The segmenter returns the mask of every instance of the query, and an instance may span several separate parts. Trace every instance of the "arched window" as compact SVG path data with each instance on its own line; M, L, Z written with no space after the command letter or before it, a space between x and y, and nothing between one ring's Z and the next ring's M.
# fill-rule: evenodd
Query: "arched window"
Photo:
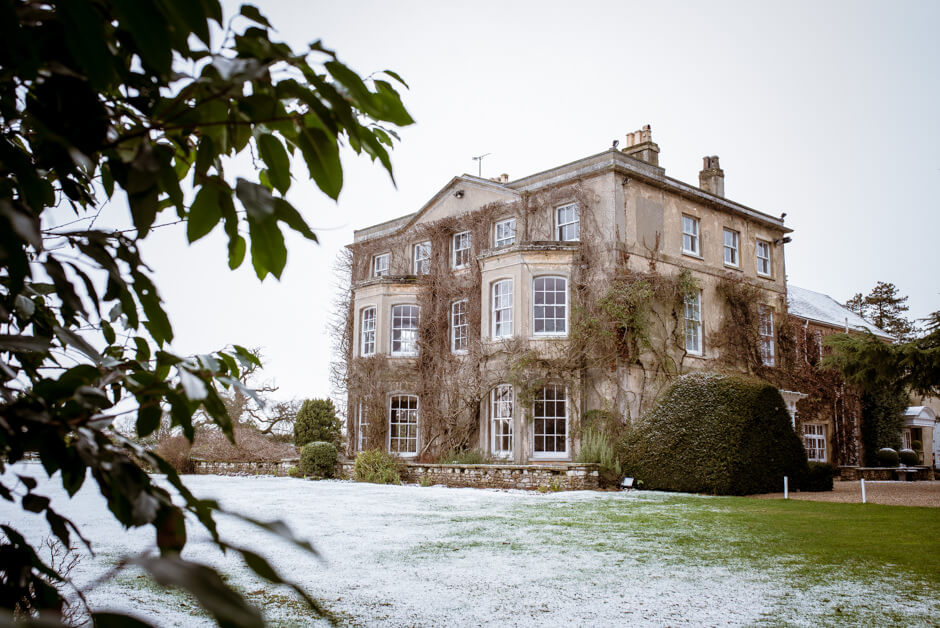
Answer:
M567 392L564 386L556 385L549 385L538 390L535 397L533 409L534 457L543 458L568 458L567 438L568 422L568 409Z
M535 277L533 287L533 330L536 335L565 335L567 331L567 281L564 277L544 276L546 277Z
M394 305L392 309L392 337L391 356L412 356L417 355L417 342L418 324L420 311L417 305Z
M389 414L389 452L405 457L415 456L417 452L419 409L418 397L411 395L395 395L390 397Z
M501 384L491 390L489 409L491 426L491 450L494 455L505 457L511 456L513 451L513 390L510 384Z

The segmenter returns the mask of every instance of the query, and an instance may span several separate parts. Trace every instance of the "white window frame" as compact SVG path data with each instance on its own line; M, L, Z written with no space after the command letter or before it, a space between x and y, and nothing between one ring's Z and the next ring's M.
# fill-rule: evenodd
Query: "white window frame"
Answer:
M357 451L364 451L368 442L368 437L366 433L368 429L368 417L361 401L357 405Z
M755 250L756 271L758 275L765 277L770 277L772 273L771 258L771 242L760 239L756 239ZM766 254L764 257L761 254L763 248Z
M494 224L494 247L498 248L515 244L516 236L516 218L509 218L498 221Z
M360 356L365 357L374 355L376 351L376 327L377 319L376 315L377 311L375 306L369 306L361 309L360 314ZM371 317L367 318L367 313L371 313Z
M382 254L374 255L372 261L372 277L379 277L388 276L390 264L390 253L384 253Z
M760 351L761 359L764 366L775 366L775 337L774 330L773 309L767 306L760 305L759 308L759 321Z
M513 429L513 413L514 404L513 389L510 384L500 384L492 389L490 395L489 413L490 417L490 451L495 456L505 458L511 457L513 453L514 438Z
M700 225L700 219L694 216L683 214L681 217L682 241L682 253L699 257L701 256Z
M533 404L532 422L533 454L533 459L551 460L569 459L569 430L570 424L568 391L565 386L554 384L548 384L537 391ZM559 434L559 422L564 424L563 450L557 450ZM551 450L546 450L545 438L553 439ZM547 430L548 421L552 421L554 430L550 435ZM563 404L564 414L558 415L557 409L559 403ZM546 410L551 403L555 413L550 415ZM548 398L545 394L548 390L552 390L552 397ZM540 401L542 405L542 416L538 410ZM540 438L543 438L540 451Z
M420 307L413 304L396 304L391 307L391 316L390 320L391 334L391 355L394 357L412 357L418 354L417 336L420 323ZM401 308L414 308L415 315L406 317L410 320L412 317L415 321L414 327L396 327L396 311ZM409 340L407 336L408 332L414 332ZM398 320L403 321L405 316L399 315ZM399 347L396 350L396 341Z
M413 273L416 275L428 274L430 270L431 246L430 240L422 243L415 244L413 250Z
M389 425L387 446L389 453L405 458L417 457L418 451L418 433L420 417L420 401L416 395L406 394L389 395L389 413L388 417ZM404 409L400 404L405 400L409 403ZM396 409L396 399L399 407ZM414 407L411 407L412 399Z
M568 333L568 281L566 277L553 275L541 275L533 278L532 289L532 301L533 305L532 318L532 328L534 336L547 337L565 337ZM562 281L563 286L559 293L556 282L552 291L538 289L540 281L549 280ZM540 295L544 298L550 294L556 296L560 293L562 297L562 303L539 303ZM544 327L549 321L555 329L550 331L545 331ZM539 322L543 323L543 331L538 330ZM562 308L562 317L558 316L558 307ZM553 316L547 316L550 310ZM559 323L563 329L558 330Z
M468 299L463 299L451 303L450 331L451 347L452 354L464 354L468 353L469 338L468 315Z
M459 269L467 268L469 266L471 245L471 231L464 231L453 235L452 240L452 269Z
M703 329L701 312L702 300L702 295L701 291L697 291L692 294L686 295L684 302L685 340L685 349L688 354L700 356L703 355Z
M740 265L740 250L739 248L740 236L739 232L725 227L723 230L724 265L738 268Z
M556 240L564 242L575 242L580 241L580 211L578 203L567 203L556 208L555 213L556 231L555 229Z
M816 462L827 462L827 447L826 428L825 424L809 423L804 423L802 427L803 431L803 441L808 460Z
M491 338L496 339L513 337L513 280L510 278L494 281L491 287Z

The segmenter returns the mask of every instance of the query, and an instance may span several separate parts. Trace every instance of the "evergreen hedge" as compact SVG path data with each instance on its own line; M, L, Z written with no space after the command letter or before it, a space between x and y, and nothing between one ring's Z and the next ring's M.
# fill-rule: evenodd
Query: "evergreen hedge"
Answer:
M339 449L341 443L341 423L337 417L334 405L330 399L311 399L304 401L295 419L294 430L294 443L296 447L300 448L311 442L321 441L330 442Z
M321 441L316 441L303 446L300 454L299 467L304 476L310 476L318 478L333 478L338 455L338 451L332 443Z
M675 491L737 495L782 491L784 475L790 477L790 486L796 489L808 474L808 466L803 444L792 428L791 419L779 391L767 382L742 376L714 373L696 373L679 377L662 395L650 412L640 419L620 442L618 448L625 474L642 480L644 488Z

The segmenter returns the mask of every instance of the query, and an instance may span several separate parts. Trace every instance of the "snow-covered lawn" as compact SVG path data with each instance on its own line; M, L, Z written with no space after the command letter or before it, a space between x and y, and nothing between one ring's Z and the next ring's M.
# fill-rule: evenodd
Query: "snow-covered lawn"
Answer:
M897 567L865 564L863 556L844 556L842 561L821 564L766 537L752 518L738 526L725 514L738 500L647 492L617 493L585 492L551 493L372 485L335 481L312 482L292 478L188 476L185 483L199 496L217 498L225 507L260 519L282 518L320 550L323 560L306 555L240 521L224 518L220 527L224 537L262 551L280 571L298 582L346 624L427 626L630 625L876 624L935 625L940 618L940 576L911 576ZM99 553L96 558L85 557L74 575L79 586L92 582L126 554L144 551L154 544L147 531L124 531L113 521L92 481L70 502L56 481L37 488L77 522ZM86 593L93 607L131 611L161 626L192 626L212 623L186 595L159 589L138 573L126 572ZM308 610L287 591L273 588L252 577L235 556L221 556L198 526L191 524L186 556L216 566L277 625L309 625ZM44 521L5 502L0 507L0 521L10 521L35 542L50 534ZM29 463L15 469L42 479L42 467ZM802 505L806 508L841 507L845 505Z

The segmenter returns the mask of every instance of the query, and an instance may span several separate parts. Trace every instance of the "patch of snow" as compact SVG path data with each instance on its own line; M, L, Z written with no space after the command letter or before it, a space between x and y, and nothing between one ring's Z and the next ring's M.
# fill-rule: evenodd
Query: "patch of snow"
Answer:
M915 586L898 578L877 576L875 584L833 574L824 585L804 585L783 559L771 568L751 562L727 560L724 546L689 551L663 532L677 525L691 509L710 508L714 498L649 492L564 492L558 493L360 484L343 481L306 481L294 478L186 476L185 483L198 497L218 499L223 507L258 519L285 519L299 537L311 539L322 557L316 559L232 516L218 518L222 538L257 549L282 573L300 584L343 622L358 625L480 625L509 626L564 625L750 625L764 623L817 624L820 617L831 619L832 608L872 605L872 613L854 616L862 623L877 623L879 604L892 604L901 615L936 617L940 610L936 587ZM16 465L15 472L33 475L41 482L37 492L51 497L55 506L74 519L98 551L96 559L86 558L74 576L83 588L103 574L122 556L153 549L152 533L142 530L122 531L90 482L70 501L56 478L50 482L38 464ZM193 615L193 602L181 594L167 592L128 571L86 593L93 608L129 611L164 627L213 625L205 615ZM259 582L232 553L220 554L204 530L192 523L185 556L218 567L275 624L310 625L309 612L290 595ZM0 521L12 521L33 543L50 534L44 520L5 502L0 508ZM690 539L715 533L703 523L701 528L690 526ZM654 525L637 525L636 518L655 521Z
M878 336L893 340L892 336L843 306L828 295L801 288L792 284L787 284L787 300L788 310L791 315L819 322L836 327L844 328L847 323L850 330L860 331L867 330Z

